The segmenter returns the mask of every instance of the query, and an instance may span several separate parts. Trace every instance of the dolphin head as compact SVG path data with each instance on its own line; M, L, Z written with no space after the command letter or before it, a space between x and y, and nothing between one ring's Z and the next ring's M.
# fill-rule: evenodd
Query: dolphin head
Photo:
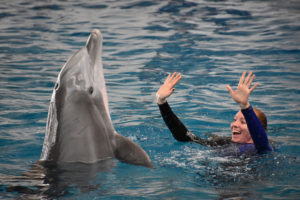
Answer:
M82 98L85 99L100 99L103 103L107 116L109 116L108 101L103 72L102 59L102 36L99 30L95 29L90 35L85 46L71 57L68 60L62 69L58 77L57 82L55 86L56 94L59 95L68 95L67 99L76 102L82 102Z
M93 30L89 37L85 46L68 59L58 76L52 96L48 115L48 119L42 155L42 160L50 160L72 162L93 162L114 157L113 145L114 129L109 115L108 102L102 64L102 36L99 30Z

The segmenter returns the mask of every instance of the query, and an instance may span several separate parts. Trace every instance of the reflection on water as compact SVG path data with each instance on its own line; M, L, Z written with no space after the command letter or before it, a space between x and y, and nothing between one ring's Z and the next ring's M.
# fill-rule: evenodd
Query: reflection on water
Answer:
M254 0L238 1L227 0L221 1L202 0L196 1L173 0L169 1L140 1L134 0L116 1L112 0L102 1L91 0L87 1L70 0L35 1L13 0L2 2L0 8L0 171L1 177L12 177L9 179L1 178L0 197L12 199L22 194L39 193L40 182L33 183L28 177L23 180L21 174L32 172L30 168L39 158L42 146L48 107L52 90L58 73L68 57L83 46L91 30L97 28L102 31L104 40L103 61L112 120L117 131L137 143L147 151L156 166L155 171L117 162L112 171L102 173L88 167L84 170L68 167L66 172L59 167L47 166L48 176L42 178L42 188L47 185L46 190L53 192L50 196L85 199L102 198L119 199L130 198L163 199L182 198L223 199L237 197L255 199L296 199L300 196L299 179L299 129L300 119L299 110L300 42L299 38L300 24L300 3L296 0L258 1ZM269 125L269 137L276 142L276 151L270 155L236 158L216 156L211 149L194 144L182 144L174 140L162 120L154 100L155 92L169 72L178 71L182 73L183 77L174 94L169 100L174 110L190 130L203 138L205 133L213 133L224 136L229 134L229 124L235 113L237 108L228 95L224 84L236 85L240 75L243 70L256 73L256 81L260 84L251 97L251 103L262 110L267 114ZM19 193L10 192L9 187L13 191L19 188Z
M114 160L107 160L93 164L71 163L64 163L42 162L36 163L31 167L29 171L25 172L22 176L5 176L1 177L1 181L6 187L7 192L16 192L20 194L20 198L25 199L39 199L43 198L50 199L62 197L68 195L69 191L74 187L84 194L92 191L99 190L100 186L97 181L101 180L99 174L105 172L111 172L111 169L115 167L116 163Z

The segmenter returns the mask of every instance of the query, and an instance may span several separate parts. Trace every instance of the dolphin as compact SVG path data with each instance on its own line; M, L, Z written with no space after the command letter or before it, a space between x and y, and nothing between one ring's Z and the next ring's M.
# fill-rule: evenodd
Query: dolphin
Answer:
M87 44L69 58L62 68L58 76L52 95L49 108L45 136L40 161L50 161L70 163L94 163L115 158L123 162L135 165L141 165L146 167L153 168L152 162L146 152L138 145L132 141L116 132L113 126L110 115L102 62L102 34L98 29L94 29L90 35L86 43Z

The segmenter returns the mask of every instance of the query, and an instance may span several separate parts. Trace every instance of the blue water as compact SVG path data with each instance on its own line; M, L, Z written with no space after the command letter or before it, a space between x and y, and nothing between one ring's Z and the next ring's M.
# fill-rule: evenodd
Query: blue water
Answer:
M52 0L45 1L12 0L1 1L0 10L0 199L32 198L85 199L283 199L300 199L300 193L300 86L300 2L296 0L248 0L224 0L212 1L208 0L188 1L179 0L167 1L108 0L104 1ZM88 176L89 170L77 171L57 178L54 170L52 187L57 188L63 181L65 188L47 193L42 193L36 181L22 177L40 157L44 135L49 101L58 73L68 57L83 46L90 32L95 28L100 29L104 38L103 62L112 120L117 131L140 145L150 156L156 168L152 169L126 164L116 161L114 168ZM259 84L251 96L250 103L265 112L269 122L268 136L275 143L276 151L270 154L251 157L220 157L210 148L188 143L181 143L174 140L162 119L155 101L155 93L168 74L174 71L182 72L183 77L169 101L174 111L191 131L204 138L211 132L221 136L230 135L229 125L238 108L230 97L225 87L226 84L236 85L242 71L253 71Z

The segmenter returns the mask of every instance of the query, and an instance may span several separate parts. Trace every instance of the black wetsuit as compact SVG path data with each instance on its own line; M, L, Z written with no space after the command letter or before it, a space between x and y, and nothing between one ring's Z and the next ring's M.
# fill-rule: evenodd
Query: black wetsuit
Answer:
M170 130L176 140L183 142L194 142L198 143L202 145L215 147L224 146L226 147L222 149L223 153L227 155L239 155L248 152L254 152L261 153L267 151L272 151L272 148L270 147L266 132L265 131L254 111L251 105L248 109L242 110L245 119L251 136L254 144L237 143L232 142L231 137L220 137L213 135L207 139L202 139L190 132L174 113L167 102L163 104L158 105L162 116L166 124Z

